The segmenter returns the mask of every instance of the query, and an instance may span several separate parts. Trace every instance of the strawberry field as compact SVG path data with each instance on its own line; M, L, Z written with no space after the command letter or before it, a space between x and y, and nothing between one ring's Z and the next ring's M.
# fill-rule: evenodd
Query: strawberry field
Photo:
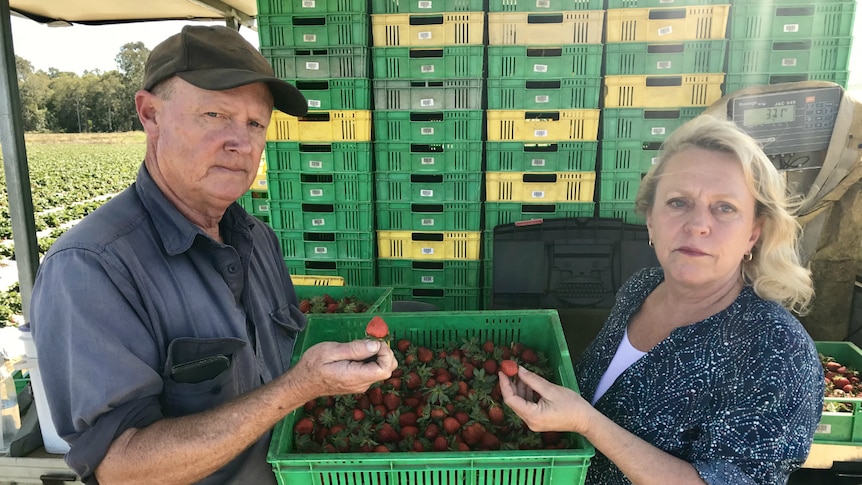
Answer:
M26 135L26 145L34 213L40 256L69 227L134 181L135 176L144 154L144 138L142 133L122 134L42 134ZM0 264L4 268L14 268L14 247L4 171L0 176ZM20 296L14 279L0 282L0 326L5 325L13 315L21 314ZM16 274L13 270L3 274Z

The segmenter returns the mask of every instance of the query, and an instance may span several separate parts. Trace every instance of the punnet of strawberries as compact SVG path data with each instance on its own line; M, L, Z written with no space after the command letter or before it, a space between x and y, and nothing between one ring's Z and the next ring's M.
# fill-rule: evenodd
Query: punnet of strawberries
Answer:
M293 429L296 452L304 453L476 451L495 450L565 449L574 447L569 434L553 432L536 433L530 430L516 414L502 402L497 371L501 362L511 360L540 375L550 379L548 360L543 353L516 342L506 346L472 337L429 348L403 338L393 342L393 351L400 364L390 378L371 387L365 393L324 397L307 402L298 413Z
M341 313L362 313L367 311L369 307L368 303L354 296L346 296L339 298L334 298L325 292L324 294L301 299L299 303L299 310L306 314Z
M838 361L831 356L819 354L820 359L824 372L824 379L825 383L824 396L832 398L862 398L862 385L860 382L859 372L855 369L844 364ZM824 401L824 406L823 411L836 412L853 412L853 404L848 402Z

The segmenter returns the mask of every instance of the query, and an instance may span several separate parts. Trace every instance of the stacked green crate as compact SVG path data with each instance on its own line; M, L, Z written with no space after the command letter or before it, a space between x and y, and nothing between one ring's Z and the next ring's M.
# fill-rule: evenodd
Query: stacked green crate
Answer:
M661 144L668 135L682 124L703 112L705 108L720 98L727 42L725 36L729 9L726 0L683 0L670 7L663 0L608 0L604 84L605 94L602 120L598 196L598 213L600 217L621 219L626 222L640 224L645 221L634 213L634 202L641 179L654 162Z
M487 126L483 247L485 307L492 308L493 266L493 234L495 226L537 219L576 217L593 217L595 208L594 196L602 57L602 38L604 15L602 0L575 1L567 0L505 0L488 2Z
M237 201L248 213L267 224L269 223L269 209L267 185L266 174L266 153L262 152L261 158L257 174L251 185L249 190Z
M271 63L277 76L297 86L308 101L309 113L301 118L275 111L267 133L267 183L269 190L270 224L278 235L286 263L294 275L341 276L349 286L374 286L376 282L374 260L374 222L371 141L371 98L369 70L369 19L365 0L310 1L306 0L258 0L258 26L261 51Z
M729 41L726 94L748 86L812 80L834 82L846 88L856 0L822 0L813 2L809 0L733 0L729 23Z
M376 262L379 285L393 287L394 300L407 299L432 303L442 310L475 310L480 308L479 281L481 272L479 254L481 224L482 142L482 100L484 76L484 13L482 0L438 0L428 1L372 0L372 61L375 139L374 144L378 258Z

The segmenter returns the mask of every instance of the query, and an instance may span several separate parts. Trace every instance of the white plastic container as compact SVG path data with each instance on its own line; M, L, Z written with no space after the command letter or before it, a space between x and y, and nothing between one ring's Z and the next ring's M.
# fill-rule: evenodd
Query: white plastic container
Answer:
M21 420L17 398L17 394L11 369L11 365L3 364L0 368L0 454L8 454L10 446L21 426Z
M39 369L36 347L33 341L29 328L22 328L19 336L24 343L24 349L37 412L45 449L48 453L59 454L64 454L71 448L57 433L52 420Z

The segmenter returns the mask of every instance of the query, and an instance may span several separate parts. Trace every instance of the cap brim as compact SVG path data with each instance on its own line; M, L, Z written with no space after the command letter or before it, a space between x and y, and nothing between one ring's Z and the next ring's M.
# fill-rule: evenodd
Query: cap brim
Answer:
M258 82L263 82L267 84L274 100L274 107L281 111L294 116L301 116L306 114L308 110L307 100L301 92L293 85L274 77L264 75L255 71L232 69L207 69L201 70L179 72L175 74L186 81L202 89L215 90L221 90L230 89Z

